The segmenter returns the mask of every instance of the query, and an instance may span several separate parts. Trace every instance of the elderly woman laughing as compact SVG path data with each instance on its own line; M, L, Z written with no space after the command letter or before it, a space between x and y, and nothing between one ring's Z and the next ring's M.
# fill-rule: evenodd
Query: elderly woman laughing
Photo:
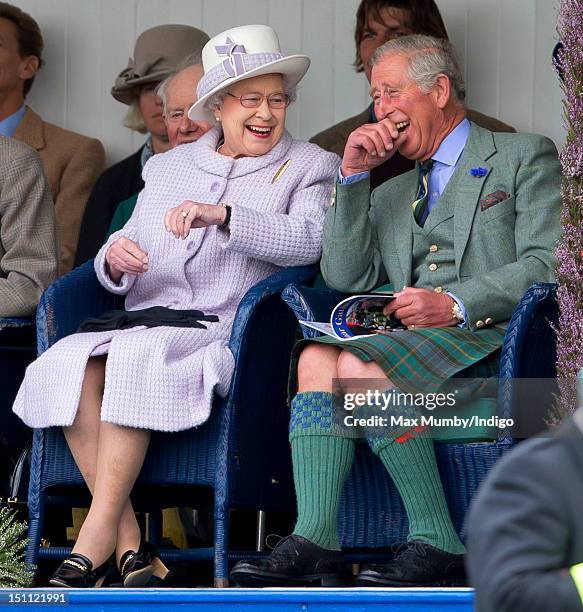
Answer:
M126 314L134 324L122 329L115 317L100 322L95 331L82 331L61 340L29 367L13 409L31 427L61 426L73 455L93 496L91 507L70 557L61 563L50 583L62 587L90 587L99 582L114 555L125 586L144 586L153 574L163 577L166 571L152 548L143 544L129 496L141 468L152 430L177 431L197 426L208 418L214 394L226 395L235 363L227 345L237 305L247 290L282 266L305 265L319 260L323 220L339 159L313 145L293 140L285 129L286 106L293 100L295 87L309 67L309 58L300 55L282 56L275 31L260 25L234 28L211 39L203 49L204 74L197 88L198 100L188 112L191 120L216 120L218 124L199 140L150 159L144 169L145 185L130 221L103 246L94 262L99 282L111 292L126 296ZM189 326L195 308L206 313L206 328Z

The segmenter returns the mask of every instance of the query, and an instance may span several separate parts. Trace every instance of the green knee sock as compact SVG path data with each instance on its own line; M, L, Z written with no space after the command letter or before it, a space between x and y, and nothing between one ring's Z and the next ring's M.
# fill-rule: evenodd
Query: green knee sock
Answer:
M463 554L465 549L458 536L452 523L437 466L433 442L428 436L418 435L400 443L392 439L379 439L369 440L373 451L377 454L388 471L403 501L409 522L409 541L422 541L452 554Z
M340 550L337 522L340 496L354 458L354 440L338 436L339 430L332 420L332 394L323 392L305 392L296 395L291 405L290 437L298 516L294 534L304 537L317 545L329 550Z

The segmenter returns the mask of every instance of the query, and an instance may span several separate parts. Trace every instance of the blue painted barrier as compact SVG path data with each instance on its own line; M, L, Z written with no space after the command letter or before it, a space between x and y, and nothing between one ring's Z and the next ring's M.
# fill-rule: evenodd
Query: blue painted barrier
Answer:
M0 589L0 608L30 612L65 609L69 612L126 612L130 610L159 611L168 612L169 606L174 610L194 610L201 612L313 612L408 612L416 611L431 612L472 612L473 590L468 588L450 589L265 589L109 589L78 590L38 589L17 590L11 589Z

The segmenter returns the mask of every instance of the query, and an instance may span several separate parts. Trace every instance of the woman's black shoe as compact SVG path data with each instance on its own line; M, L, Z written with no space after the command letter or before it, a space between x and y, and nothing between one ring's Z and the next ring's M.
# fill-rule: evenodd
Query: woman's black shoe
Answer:
M148 585L152 577L156 578L156 584L168 579L171 571L160 561L158 550L151 544L146 542L142 542L137 552L130 550L126 551L122 556L120 560L120 571L122 578L123 587L142 587Z
M357 586L376 587L419 587L438 586L449 587L466 585L463 554L452 554L420 541L413 541L401 547L402 548L393 560L386 564L365 566L357 577Z
M112 568L112 558L109 559L99 567L94 570L92 562L86 557L78 553L73 553L61 563L49 581L50 585L65 588L91 588L104 586L105 581L109 572Z
M233 568L230 574L230 580L236 585L246 587L281 586L312 586L331 587L346 586L351 584L351 577L341 552L324 549L314 544L301 536L291 535L281 540L270 555L261 559L238 562Z

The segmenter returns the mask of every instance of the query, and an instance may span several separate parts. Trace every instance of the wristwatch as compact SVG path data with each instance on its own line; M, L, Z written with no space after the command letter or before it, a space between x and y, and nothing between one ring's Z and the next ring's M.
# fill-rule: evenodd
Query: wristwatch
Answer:
M226 203L222 203L221 206L225 208L226 212L225 220L222 224L217 227L220 229L226 229L229 227L231 216L232 209L230 204Z
M466 322L465 321L465 319L463 315L462 311L458 302L454 300L451 310L452 317L457 320L458 324Z

